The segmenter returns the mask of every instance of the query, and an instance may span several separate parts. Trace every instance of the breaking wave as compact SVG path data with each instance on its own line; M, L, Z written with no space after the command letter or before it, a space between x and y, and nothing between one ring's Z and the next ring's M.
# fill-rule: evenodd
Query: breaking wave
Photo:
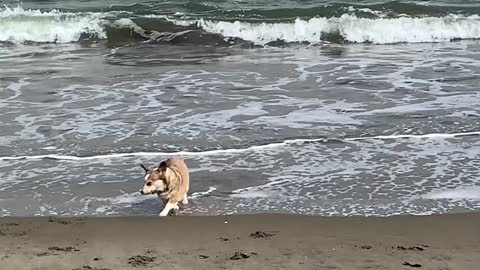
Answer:
M414 18L410 17L388 18L361 18L354 15L345 14L339 17L317 17L306 20L298 18L293 22L266 23L268 22L255 23L236 21L232 22L208 20L202 19L189 22L194 24L208 32L218 33L227 36L233 36L262 45L279 40L287 42L302 42L317 43L323 41L343 42L384 44L401 43L442 42L463 39L480 39L480 17L476 15L469 16L453 15L442 17L432 17ZM181 25L185 25L186 21L171 20Z
M33 42L44 43L50 42L61 43L66 43L79 41L82 35L103 39L107 38L104 26L102 20L102 15L98 13L81 14L77 13L64 13L57 10L46 11L34 10L26 10L21 7L12 8L6 7L0 11L0 42L21 43Z
M193 44L218 44L222 42L205 42L209 38L219 40L226 38L248 41L256 45L267 45L274 46L285 43L317 43L326 41L331 42L372 43L377 44L435 42L480 38L480 15L450 15L439 17L415 17L404 15L392 18L383 16L369 17L356 16L359 10L341 15L329 17L298 18L292 21L281 19L274 22L248 19L244 20L195 18L173 15L136 15L126 12L111 11L106 13L98 12L81 12L75 13L56 10L27 10L20 6L14 8L5 7L0 9L0 41L17 44L32 43L66 43L86 41L91 43L102 39L113 43L117 41L126 42L133 40L146 40L177 43L179 39L173 40L176 36L181 35L181 39ZM201 34L185 36L187 32L198 32ZM202 42L196 42L202 37Z

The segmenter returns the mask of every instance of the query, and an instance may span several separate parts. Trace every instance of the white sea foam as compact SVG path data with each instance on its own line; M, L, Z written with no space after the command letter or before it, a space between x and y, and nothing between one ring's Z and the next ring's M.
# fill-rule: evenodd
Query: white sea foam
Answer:
M480 17L476 15L469 16L453 15L442 17L433 17L415 18L411 17L389 18L360 18L352 14L345 14L339 17L317 17L306 20L298 18L294 22L270 23L232 22L200 19L196 20L181 19L178 15L171 17L163 15L145 15L146 18L163 18L181 26L195 24L207 31L242 38L262 45L279 39L289 42L320 42L323 34L331 34L338 35L350 42L370 42L380 44L407 42L411 43L420 42L436 42L449 41L453 39L475 39L480 38ZM0 8L0 41L5 41L17 43L32 42L51 42L64 43L77 41L83 33L88 34L101 38L106 38L105 25L107 21L102 18L106 15L102 13L71 13L54 10L45 11L25 9L19 6L12 8L8 7ZM128 27L134 29L139 28L129 19L121 19L113 23L114 26Z
M152 195L140 195L139 192L135 192L131 193L125 193L114 197L104 198L89 198L86 200L87 202L96 201L105 202L109 205L104 205L96 208L95 213L98 214L112 214L117 213L112 210L113 206L123 204L130 205L143 202L149 200L153 199L157 199L157 197ZM189 195L189 199L196 199L210 194L217 189L214 187L209 187L209 189L205 191L201 192L195 192Z
M99 38L106 38L106 34L103 25L102 14L98 13L66 13L56 10L45 11L35 10L26 10L19 6L14 8L5 7L0 10L0 41L5 42L19 43L32 42L50 42L65 43L78 41L83 33L93 35Z
M450 189L434 190L422 196L423 199L440 200L444 199L451 200L476 200L476 201L480 200L480 186L473 186L469 187L459 187L454 189Z
M113 22L112 26L119 28L129 28L139 33L144 32L144 30L130 19L126 18L122 18Z
M359 12L368 13L381 17L385 17L387 14L385 12L378 10L373 10L369 8L358 8L351 6L349 6L345 9L348 11L352 13L353 12Z
M289 42L299 42L306 41L314 43L321 41L322 34L338 34L347 41L360 43L369 42L378 44L401 43L442 42L457 39L480 39L480 17L476 15L469 16L453 15L442 17L433 17L415 18L411 17L389 18L360 18L354 15L346 14L339 17L317 17L306 20L298 18L293 23L256 23L235 21L235 22L220 21L199 19L194 21L190 20L168 19L179 25L195 24L209 32L219 33L226 36L234 36L263 45L269 42L280 39Z
M245 148L220 149L216 150L200 151L196 152L192 151L164 152L143 152L121 153L116 153L100 155L88 156L59 155L55 154L20 156L6 156L0 157L0 161L19 160L25 159L29 160L36 159L50 159L61 160L78 161L104 159L129 157L174 156L208 156L241 153L252 151L257 151L278 148L294 144L310 143L315 142L327 142L328 138L315 138L313 139L293 139L280 142L261 145L252 146ZM418 135L412 134L384 135L365 137L361 137L343 138L343 140L348 141L378 140L401 139L444 139L468 136L480 136L480 131L473 131L475 132L453 133L440 133L422 134Z
M277 193L270 191L266 192L268 191L251 190L247 190L245 191L233 191L238 193L231 194L231 197L238 198L248 199L255 198L263 198L272 197L272 196L277 194Z
M215 191L217 189L214 187L209 187L208 190L201 192L195 192L190 195L189 198L194 199L208 195Z
M383 135L367 137L349 138L345 139L348 141L369 140L370 139L384 140L391 139L406 139L410 138L419 139L427 138L434 139L445 139L466 136L479 136L480 132L466 132L462 133L441 133L419 134L421 135L409 134L387 135Z

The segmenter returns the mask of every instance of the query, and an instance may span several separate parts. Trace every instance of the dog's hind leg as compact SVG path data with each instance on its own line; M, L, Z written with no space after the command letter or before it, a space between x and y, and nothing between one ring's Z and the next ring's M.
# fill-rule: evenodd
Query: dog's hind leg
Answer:
M183 198L182 203L183 204L185 205L189 203L187 196L187 193L185 193Z
M165 206L165 208L160 212L159 216L167 216L172 209L176 211L180 208L179 207L177 203L173 203L169 201Z

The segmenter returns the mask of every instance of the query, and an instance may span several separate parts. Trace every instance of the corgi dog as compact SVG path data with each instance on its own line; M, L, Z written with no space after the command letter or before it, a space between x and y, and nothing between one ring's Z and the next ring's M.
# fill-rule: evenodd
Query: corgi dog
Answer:
M167 216L171 210L177 212L179 208L178 203L188 204L187 194L189 190L189 170L184 160L182 159L167 159L169 160L162 161L156 169L150 167L146 168L143 164L139 165L145 170L145 182L143 187L140 191L141 195L157 194L161 200L165 203L164 209L160 212L159 216Z

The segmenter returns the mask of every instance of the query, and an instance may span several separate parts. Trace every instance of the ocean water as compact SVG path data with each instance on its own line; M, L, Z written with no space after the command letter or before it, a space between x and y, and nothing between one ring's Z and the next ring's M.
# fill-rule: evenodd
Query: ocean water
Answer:
M157 165L163 159L173 157L185 158L191 170L191 203L182 209L183 215L209 215L272 212L318 215L341 215L385 216L400 214L426 215L440 213L479 211L480 205L480 2L471 0L449 1L404 1L212 0L208 1L44 0L4 1L0 9L0 216L89 215L157 215L162 205L155 196L143 196L138 192L143 183L143 171L139 164Z

